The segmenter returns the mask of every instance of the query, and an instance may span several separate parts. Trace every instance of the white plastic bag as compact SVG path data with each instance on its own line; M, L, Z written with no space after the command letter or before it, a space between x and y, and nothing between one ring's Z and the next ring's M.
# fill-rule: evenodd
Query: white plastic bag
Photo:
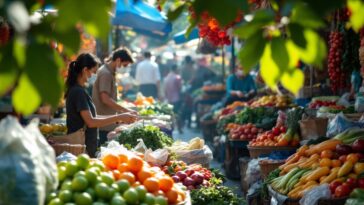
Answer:
M244 180L250 189L250 186L255 183L261 179L261 172L259 164L259 159L253 159L249 161Z
M192 164L197 163L205 165L209 163L213 158L212 152L210 148L209 148L206 144L203 149L189 150L175 150L175 152L177 159L181 160L188 164Z
M350 93L346 93L342 95L342 96L337 102L338 105L343 105L341 106L347 107L351 106L351 105L350 101L349 103Z
M330 121L327 128L327 132L326 135L330 137L332 137L350 128L364 128L364 121L360 120L361 121L355 121L347 119L345 116L341 111L341 113L337 114L335 118Z
M305 192L304 191L304 195L299 202L300 204L301 205L316 205L319 199L327 199L331 198L331 192L328 184L325 184L318 186Z
M167 149L158 149L154 151L151 149L147 149L145 153L144 154L144 160L145 160L150 163L154 165L162 166L162 165L166 164L166 163L168 159L169 153Z
M0 121L0 204L4 204L21 205L25 204L30 205L43 205L48 191L53 190L58 186L57 173L54 150L50 146L40 132L38 128L38 121L36 120L31 122L30 125L24 128L19 124L16 118L10 116Z
M108 143L107 147L102 147L100 148L100 152L98 153L97 158L101 158L107 154L111 153L114 154L128 154L129 152L123 145L119 144L119 142L113 140Z

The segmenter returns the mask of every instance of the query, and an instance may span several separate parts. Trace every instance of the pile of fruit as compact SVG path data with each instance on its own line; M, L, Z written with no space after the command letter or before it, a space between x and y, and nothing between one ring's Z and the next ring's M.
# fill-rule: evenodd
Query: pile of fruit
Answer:
M139 93L138 94L136 100L134 102L135 106L139 107L143 107L151 105L155 103L155 101L153 97L146 97Z
M173 181L171 177L167 175L158 167L152 167L133 152L118 155L114 154L107 154L102 157L102 161L96 160L90 160L87 155L79 155L76 161L62 162L58 164L58 175L60 184L57 190L49 194L47 198L47 203L51 205L57 204L72 203L81 205L102 204L110 204L114 205L129 204L158 204L163 205L172 204L176 204L184 201L186 196L185 191Z
M264 132L265 133L260 134L257 138L250 141L249 146L287 146L287 145L284 141L284 135L286 132L287 128L284 126L277 126L272 129L272 130ZM297 146L299 143L299 139L292 139L289 143L288 145L291 146Z
M356 180L360 178L364 171L363 155L364 149L364 129L350 129L336 136L332 139L327 140L315 145L305 145L299 148L296 153L289 157L284 164L279 167L280 171L280 176L270 181L272 188L281 193L287 195L291 198L301 198L305 191L309 190L321 184L330 184L330 188L334 197L347 197L353 189L359 186L362 180Z
M271 96L264 96L253 102L252 102L250 106L253 107L286 107L290 105L291 103L291 101L289 97L287 96L273 95L269 95Z
M202 87L202 90L205 91L225 91L225 85L221 84L217 84L213 85L206 85Z
M229 132L229 138L233 140L252 140L256 138L258 134L263 132L263 129L260 129L251 123L245 124L242 125L233 123L229 123L226 127L226 128Z
M309 108L314 109L319 109L319 108L324 106L327 107L332 106L336 106L336 101L328 101L316 100L314 101L309 104Z
M205 141L202 139L198 137L196 137L192 139L187 143L188 142L177 141L172 144L168 149L172 152L176 150L196 150L203 149L205 144Z
M63 135L67 134L67 128L65 124L40 124L39 129L43 135L47 136L50 135Z

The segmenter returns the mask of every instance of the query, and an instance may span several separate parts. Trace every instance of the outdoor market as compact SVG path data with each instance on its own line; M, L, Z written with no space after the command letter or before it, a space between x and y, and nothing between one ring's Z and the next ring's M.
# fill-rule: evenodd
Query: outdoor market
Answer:
M364 205L364 0L335 0L331 1L295 0L280 1L270 0L76 0L36 0L0 0L0 205L241 205Z

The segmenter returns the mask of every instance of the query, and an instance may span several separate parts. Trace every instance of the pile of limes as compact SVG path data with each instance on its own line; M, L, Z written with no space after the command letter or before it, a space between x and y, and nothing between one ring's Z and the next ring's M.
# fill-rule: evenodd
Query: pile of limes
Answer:
M130 183L129 178L125 177L115 176L112 171L99 160L92 160L85 154L77 156L77 160L66 162L62 162L58 163L58 170L59 186L56 191L48 194L46 200L48 205L102 205L106 204L117 205L133 205L137 204L148 205L168 205L168 198L163 195L149 193L145 186L138 182Z

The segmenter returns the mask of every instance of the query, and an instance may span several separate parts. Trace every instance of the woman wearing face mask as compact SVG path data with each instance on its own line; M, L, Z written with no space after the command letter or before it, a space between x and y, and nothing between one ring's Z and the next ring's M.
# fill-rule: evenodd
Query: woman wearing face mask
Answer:
M245 101L251 99L256 93L257 88L256 87L255 82L250 74L244 74L241 67L239 65L235 70L234 74L232 74L227 78L226 85L226 97L225 106L230 104L234 102L235 101Z
M79 55L77 60L70 63L68 71L68 76L66 82L66 94L65 92L66 103L67 123L68 133L72 133L86 126L85 134L86 138L85 141L87 153L94 158L97 146L98 127L114 124L119 122L128 123L132 123L138 118L130 113L101 117L97 117L95 107L91 98L87 93L85 89L86 83L92 74L96 72L100 63L99 59L95 56L89 53L84 53Z

